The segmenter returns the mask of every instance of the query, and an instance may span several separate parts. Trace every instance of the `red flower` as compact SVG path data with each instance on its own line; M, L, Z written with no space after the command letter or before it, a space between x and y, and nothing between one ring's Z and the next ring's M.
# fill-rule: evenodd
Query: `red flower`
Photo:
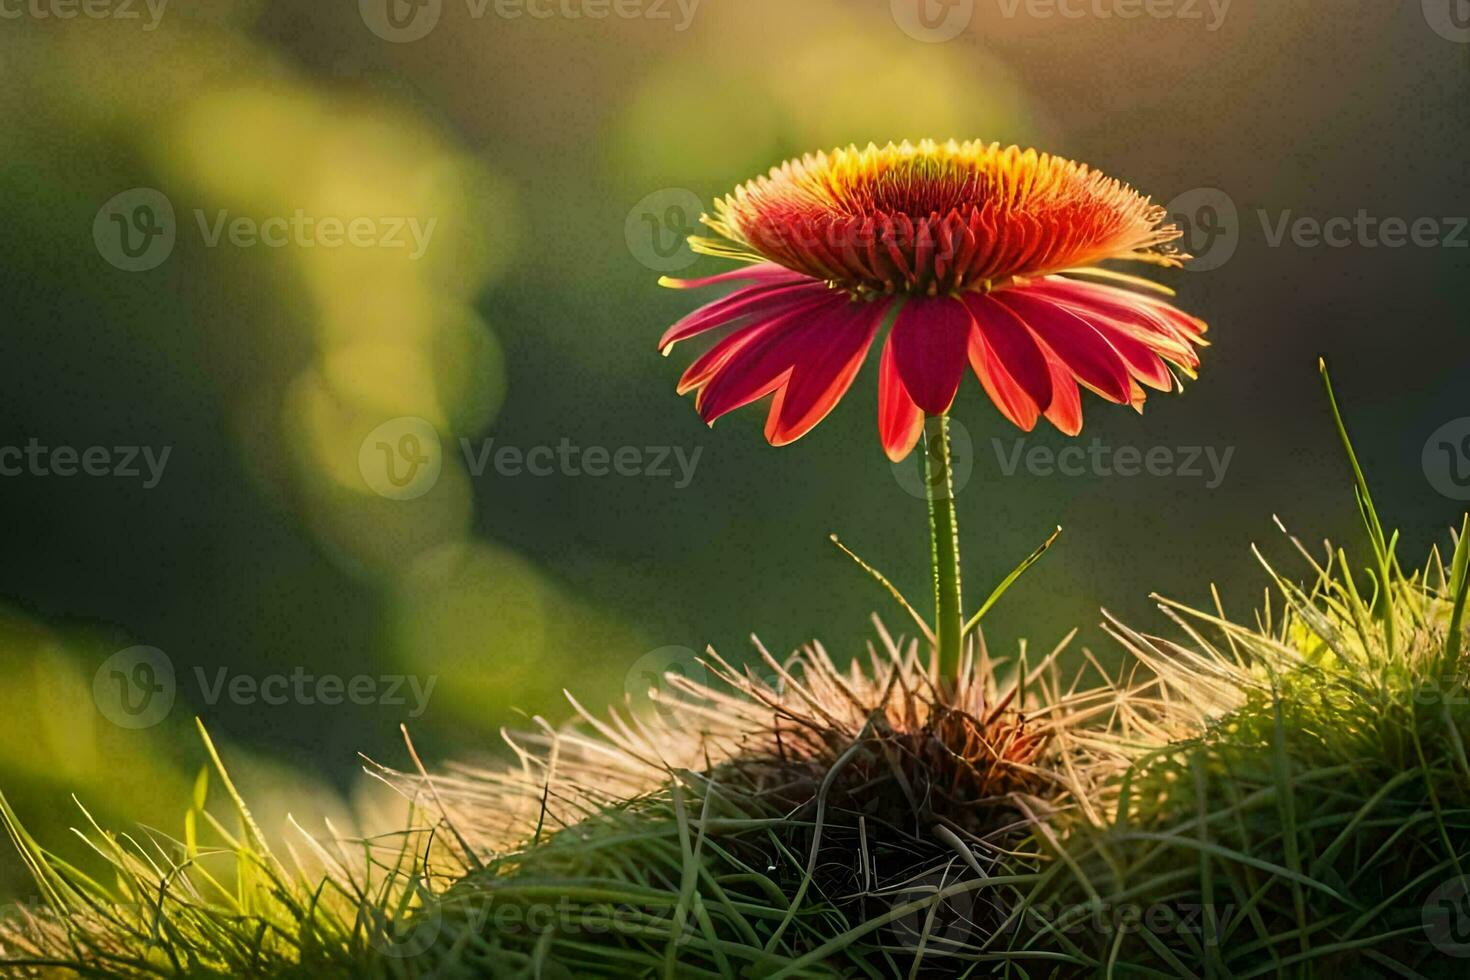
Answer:
M881 328L891 321L879 365L879 435L892 459L905 458L921 435L924 417L948 413L968 363L999 410L1028 432L1042 415L1070 436L1083 426L1078 383L1109 401L1142 407L1145 386L1164 391L1178 384L1169 364L1193 378L1205 324L1138 288L1173 295L1153 282L1094 267L1104 259L1129 259L1176 267L1185 258L1166 247L1181 233L1163 222L1165 211L1119 182L1073 161L997 144L927 142L813 154L785 164L716 203L716 215L702 220L722 237L691 239L697 251L753 263L741 269L700 280L662 280L683 289L741 281L741 288L682 319L667 331L659 344L666 355L677 342L720 327L735 327L689 367L679 383L680 394L696 391L696 408L707 423L767 395L774 395L765 431L772 445L790 444L819 423L848 390Z

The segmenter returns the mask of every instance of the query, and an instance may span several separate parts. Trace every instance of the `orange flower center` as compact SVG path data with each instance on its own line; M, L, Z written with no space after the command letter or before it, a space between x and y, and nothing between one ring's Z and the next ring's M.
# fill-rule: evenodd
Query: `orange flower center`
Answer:
M1175 226L1163 224L1166 211L1120 182L1079 163L1035 151L993 144L926 141L813 154L784 164L716 202L716 214L703 220L720 238L693 238L696 251L751 261L770 261L861 295L902 292L935 294L989 289L1006 282L1089 266L1106 259L1130 259L1176 266L1182 257L1166 246L1182 234Z

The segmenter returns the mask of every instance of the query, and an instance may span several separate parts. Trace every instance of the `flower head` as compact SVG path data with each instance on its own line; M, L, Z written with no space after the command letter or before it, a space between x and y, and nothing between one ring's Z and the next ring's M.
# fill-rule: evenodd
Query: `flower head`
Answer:
M691 239L697 251L750 263L742 269L699 280L664 280L664 285L687 288L738 282L743 286L675 323L660 341L666 354L677 342L719 327L735 327L689 367L679 383L680 393L696 392L696 408L707 422L770 394L774 395L765 434L774 445L790 443L812 429L847 392L884 323L892 323L879 360L879 430L884 449L894 460L905 457L920 437L924 416L944 414L954 402L967 362L1003 415L1028 432L1043 415L1066 434L1077 434L1082 424L1079 384L1108 400L1142 408L1145 386L1165 391L1178 383L1169 365L1192 377L1206 324L1138 288L1171 295L1155 283L1095 267L1104 260L1129 259L1176 267L1186 258L1168 247L1181 233L1164 221L1165 211L1121 183L1073 161L999 144L926 142L809 154L737 189L702 220L720 237Z

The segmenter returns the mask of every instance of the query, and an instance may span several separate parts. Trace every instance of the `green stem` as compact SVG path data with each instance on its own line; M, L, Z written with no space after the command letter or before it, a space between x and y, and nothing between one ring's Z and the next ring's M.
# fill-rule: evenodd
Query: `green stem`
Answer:
M932 562L936 601L936 634L941 676L954 676L959 668L962 651L963 622L958 528L955 505L948 416L940 415L926 420L926 491L930 529Z

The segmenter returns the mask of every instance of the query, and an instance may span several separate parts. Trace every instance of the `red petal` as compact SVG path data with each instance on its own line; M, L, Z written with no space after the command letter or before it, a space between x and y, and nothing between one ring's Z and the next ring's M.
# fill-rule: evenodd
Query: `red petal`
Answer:
M847 317L833 317L832 313L846 310L850 300L845 294L828 292L823 301L784 314L758 328L761 332L753 341L736 347L716 368L696 399L696 408L707 423L711 423L723 415L760 398L784 384L796 364L819 358L823 350L831 344L833 328L839 329L849 321Z
M1024 431L1032 431L1041 412L1034 400L1010 375L978 326L972 331L969 349L969 356L972 367L989 397L1006 418ZM1047 390L1049 399L1051 383L1048 371ZM1043 356L1042 369L1047 372L1046 362Z
M1204 323L1155 298L1110 286L1055 277L1049 277L1028 287L1035 293L1064 301L1069 306L1080 306L1118 321L1168 339L1183 347L1184 351L1193 356L1192 343L1201 343L1200 336L1207 328Z
M665 355L678 342L744 317L768 317L778 315L795 305L828 292L826 284L804 278L798 283L762 284L741 289L699 308L670 327L660 339L659 348Z
M1013 288L992 293L996 300L1011 308L1060 360L1068 366L1078 379L1103 396L1118 403L1127 403L1129 399L1129 374L1126 364L1118 353L1099 332L1078 316L1052 300L1028 295L1026 288Z
M1051 372L1053 396L1051 404L1045 412L1045 416L1062 434L1074 436L1080 433L1083 423L1080 394L1072 372L1055 354L1047 351L1048 364Z
M1160 391L1172 390L1174 379L1167 367L1157 354L1145 343L1122 327L1103 317L1085 318L1113 347L1126 362L1133 377Z
M1021 387L1038 410L1043 410L1052 402L1051 377L1046 358L1034 337L1014 312L983 293L966 293L966 302L989 351L998 360L1009 380ZM974 348L972 343L971 352L974 361Z
M947 296L934 299L909 299L899 312L890 337L898 370L906 389L916 404L927 414L938 415L947 412L952 405L964 373L967 347L974 322L966 306L956 299Z
M846 308L832 311L828 316L842 322L833 322L827 332L830 342L816 359L798 362L787 384L777 393L767 421L766 436L771 445L786 445L799 439L825 418L847 392L862 365L879 326L891 306L891 300L882 299L867 303L849 303Z
M833 293L823 288L808 295L799 302L777 307L773 312L767 311L762 319L735 329L715 344L689 366L679 380L677 390L680 395L704 386L739 351L763 338L769 339L771 332L786 323L788 316L811 309L831 300Z
M1135 411L1142 415L1146 399L1146 393L1142 387L1134 381L1131 385L1130 402Z
M668 288L681 289L695 289L730 282L748 280L763 284L776 284L810 279L811 278L795 271L773 263L757 263L720 274L699 279L685 280L664 277L660 279L660 284Z
M677 392L680 396L704 386L736 352L769 333L770 329L780 323L780 319L770 319L735 330L720 340L688 367L678 382Z
M895 362L893 335L891 331L880 358L879 381L879 433L885 452L893 462L898 462L908 456L922 435L924 423L924 414L913 401L904 387Z
M1174 387L1174 379L1156 351L1158 337L1148 328L1132 327L1105 313L1071 301L1062 301L1062 305L1100 333L1125 361L1132 376L1157 390L1166 391ZM1171 345L1166 353L1175 349Z

